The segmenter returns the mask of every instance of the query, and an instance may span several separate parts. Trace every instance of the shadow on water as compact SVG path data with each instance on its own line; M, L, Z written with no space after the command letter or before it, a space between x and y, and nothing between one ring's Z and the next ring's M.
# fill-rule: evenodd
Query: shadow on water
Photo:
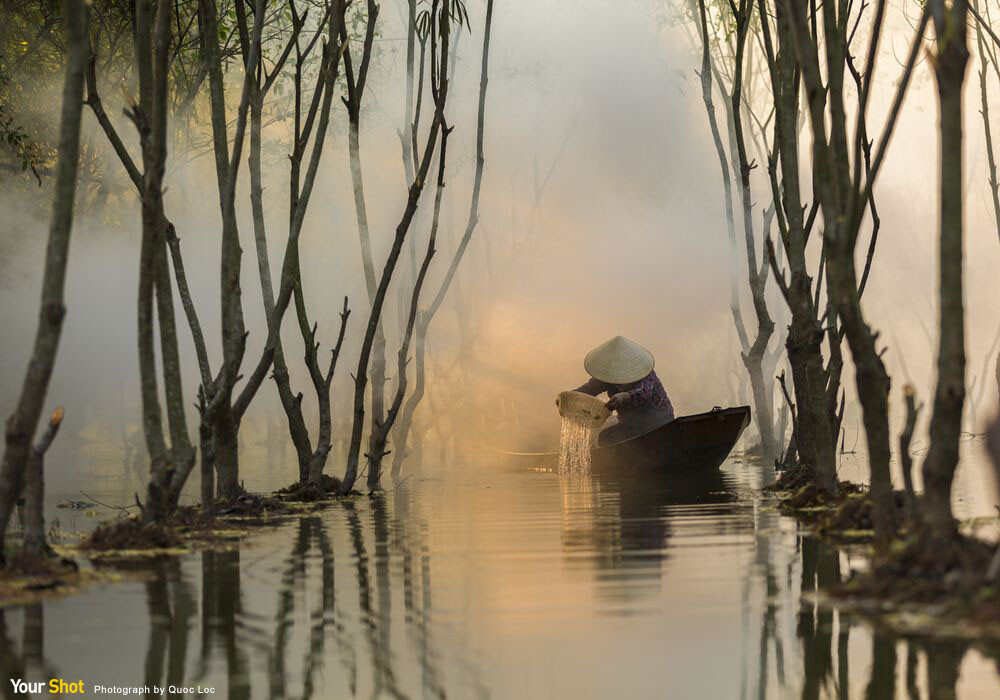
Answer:
M182 579L178 560L164 559L154 563L157 576L145 584L150 627L144 665L144 685L160 687L180 686L185 682L188 639L196 609L196 599L189 583ZM175 693L169 697L178 697ZM148 698L154 693L147 693Z
M155 562L149 581L0 611L0 671L10 679L43 680L98 670L117 685L217 688L214 697L243 698L605 696L620 687L622 697L655 694L672 687L685 697L800 698L994 698L1000 683L997 645L898 636L861 618L818 604L810 594L842 578L852 566L850 555L810 537L752 494L770 474L731 465L696 478L542 474L464 475L465 484L426 479L393 493L340 503L262 533L241 550L208 552ZM123 652L102 654L102 645L123 636ZM20 697L5 683L2 697ZM132 594L143 604L127 609Z
M270 697L285 698L289 678L300 677L302 681L302 698L315 697L325 655L328 636L342 650L351 648L343 643L343 626L339 619L334 581L335 567L332 544L322 521L315 517L305 517L296 523L292 545L287 556L280 566L280 585L277 589L277 601L273 637L266 650L270 683ZM289 670L289 655L290 641L298 619L305 620L308 628L305 653L301 661L301 671ZM318 579L317 599L310 610L303 594L309 576ZM356 671L353 654L342 655L352 690L355 686ZM318 562L319 572L314 571Z
M597 580L658 585L662 572L658 564L670 558L671 536L675 522L672 513L690 506L714 513L728 512L727 504L733 504L736 499L721 471L712 470L701 474L673 475L568 473L560 475L564 519L562 546L568 565L581 559L585 567L593 567ZM707 525L716 533L723 533L730 525L720 520L714 520ZM613 592L634 594L638 589L634 586L616 587Z
M4 610L0 609L0 673L7 679L46 679L59 677L57 669L45 658L45 638L44 605L39 602L22 607L23 627L20 646L14 644ZM11 682L5 682L3 686L3 697L7 700L24 696L15 692Z
M961 670L972 648L982 662L992 666L993 673L1000 674L1000 647L995 641L975 642L959 639L900 636L881 625L819 603L811 594L843 581L844 554L835 547L801 533L797 535L800 573L800 599L795 632L802 664L802 683L800 697L804 700L863 697L867 700L887 698L904 698L911 700L971 697L995 697L996 687L984 691L985 686L974 686L964 694L959 691ZM779 651L781 642L774 623L775 607L768 603L763 630ZM757 698L767 697L766 672L761 674ZM867 665L867 676L864 669L850 668L859 661ZM761 657L762 670L768 661L764 653ZM769 583L769 596L777 592Z

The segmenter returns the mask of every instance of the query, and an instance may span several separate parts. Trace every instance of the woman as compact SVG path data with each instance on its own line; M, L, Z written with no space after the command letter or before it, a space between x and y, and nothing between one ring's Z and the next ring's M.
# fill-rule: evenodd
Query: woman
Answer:
M606 404L609 409L617 412L618 422L605 428L598 436L598 445L605 445L617 443L653 430L674 419L674 410L661 382L653 370L654 358L650 352L638 344L622 336L617 336L587 353L583 366L592 379L575 390L593 396L606 392L610 398Z

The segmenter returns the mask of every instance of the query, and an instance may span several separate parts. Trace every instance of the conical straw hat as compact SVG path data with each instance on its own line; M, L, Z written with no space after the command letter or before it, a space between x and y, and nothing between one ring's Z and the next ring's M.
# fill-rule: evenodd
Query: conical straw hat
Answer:
M636 343L622 336L616 336L588 353L584 362L585 370L594 378L607 383L620 385L639 381L648 375L654 368L654 358L648 350Z

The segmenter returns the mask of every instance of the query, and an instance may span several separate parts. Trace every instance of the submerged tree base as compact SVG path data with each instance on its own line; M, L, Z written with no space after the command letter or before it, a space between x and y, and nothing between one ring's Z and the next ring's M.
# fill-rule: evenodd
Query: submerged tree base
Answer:
M957 534L946 544L917 532L905 540L896 541L887 555L874 560L870 570L855 574L849 581L829 591L840 600L877 601L882 610L917 610L940 619L948 618L959 622L978 634L1000 637L1000 584L986 580L986 573L996 547L981 540Z
M831 495L825 493L808 484L791 493L784 492L779 495L779 508L782 512L796 517L814 528L821 537L841 542L871 542L874 538L873 504L868 487L851 482L839 482L835 493ZM905 500L903 492L897 491L892 495L895 508L895 523L905 522Z
M830 510L836 510L850 498L860 496L867 498L868 488L852 482L843 481L838 483L835 491L831 494L819 489L813 484L808 484L800 487L793 492L784 494L780 501L782 507L788 510L799 510L808 512L813 509Z
M888 555L876 561L869 572L857 578L853 585L869 590L883 598L899 603L916 602L927 603L951 595L972 596L987 586L985 575L995 549L985 542L958 534L945 545L922 534L917 534L907 539L896 542ZM995 602L1000 603L1000 587L993 590ZM996 606L994 617L1000 622L1000 605Z
M245 493L227 501L221 501L216 504L215 511L217 515L228 517L243 517L258 518L291 513L292 509L280 498L274 496Z
M138 572L143 561L188 553L197 550L227 550L239 547L243 539L259 528L285 522L288 517L313 513L321 507L316 501L326 501L337 497L341 482L335 477L324 475L321 489L309 484L302 486L297 483L271 494L242 494L236 498L217 502L213 513L206 515L199 506L179 506L166 524L150 523L137 516L125 517L102 524L75 546L53 546L58 555L28 555L19 548L13 549L6 567L0 567L0 606L30 602L38 591L68 593L77 590L87 581L113 580L120 566L131 562L139 567L125 567ZM90 559L95 565L113 562L112 571L81 570L73 560L65 557L77 555Z
M166 523L148 523L137 517L124 518L101 525L83 541L78 549L87 556L97 554L128 557L152 557L185 552L187 544L201 548L229 547L254 526L273 524L272 516L292 515L300 510L275 496L244 493L235 498L217 502L212 514L205 514L199 506L180 506Z
M852 491L848 488L838 489L838 495L842 496L834 509L820 516L817 529L821 535L844 541L871 541L874 537L873 502L867 489L854 484L843 484L858 490ZM893 495L896 522L902 522L904 517L904 497L902 491L896 491Z
M97 528L81 545L81 551L118 551L171 549L181 547L182 539L171 526L144 522L138 518L131 517L108 523Z
M332 476L323 474L321 478L321 484L317 485L310 482L296 482L275 492L277 495L289 501L300 502L312 502L324 500L337 496L341 487L341 480Z
M779 470L779 478L775 483L766 489L770 491L781 492L795 492L806 486L814 484L816 480L816 472L815 468L809 465L798 462L787 468Z
M33 553L22 548L18 548L12 552L6 565L0 569L0 578L5 580L20 576L49 576L75 572L79 570L77 564L70 559L60 557L53 553Z
M986 574L998 545L957 533L946 541L933 538L922 529L909 529L904 492L894 491L895 522L903 525L884 555L872 554L870 569L852 573L850 580L824 591L839 604L855 605L864 612L878 615L881 621L891 626L921 633L1000 638L1000 581L989 581ZM778 481L766 489L777 494L779 511L795 518L814 531L816 535L837 544L871 544L874 540L873 504L867 487L850 482L839 482L835 494L824 493L812 484L813 470L805 466L797 465L784 471Z
M34 603L44 598L76 592L89 583L116 578L92 571L81 571L75 561L58 553L44 554L29 552L12 545L6 565L0 568L0 607Z

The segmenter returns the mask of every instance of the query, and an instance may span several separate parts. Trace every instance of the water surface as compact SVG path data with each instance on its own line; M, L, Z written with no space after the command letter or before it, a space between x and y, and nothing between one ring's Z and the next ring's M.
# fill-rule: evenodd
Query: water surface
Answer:
M395 491L331 505L321 513L265 529L238 551L197 553L160 562L151 580L104 586L76 595L2 612L0 655L4 677L44 680L54 677L84 680L88 685L216 688L208 697L253 698L363 697L458 698L883 698L1000 698L999 647L895 636L854 615L816 607L808 593L847 574L861 556L829 547L802 533L794 521L779 515L757 489L774 477L771 469L731 460L718 473L699 479L604 478L525 471L450 470L411 476ZM974 510L990 507L991 498L969 489L965 503Z

